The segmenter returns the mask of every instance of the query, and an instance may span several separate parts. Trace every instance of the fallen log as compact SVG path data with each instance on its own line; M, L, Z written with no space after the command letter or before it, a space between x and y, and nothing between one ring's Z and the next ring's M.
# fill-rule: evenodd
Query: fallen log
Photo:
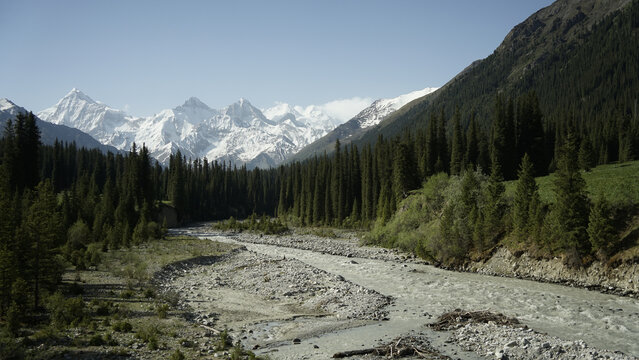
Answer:
M335 353L332 357L333 358L343 358L361 355L374 354L376 354L377 349L373 348L372 348L367 349L355 350Z

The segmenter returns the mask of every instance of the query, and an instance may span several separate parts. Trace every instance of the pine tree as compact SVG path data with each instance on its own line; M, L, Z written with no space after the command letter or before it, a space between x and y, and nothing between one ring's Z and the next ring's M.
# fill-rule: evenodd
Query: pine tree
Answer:
M43 287L51 289L59 281L62 270L56 260L54 249L64 244L64 230L57 207L57 203L52 184L47 180L39 184L36 189L37 196L25 215L22 226L22 234L26 235L24 246L28 246L27 250L29 255L28 268L28 279L31 281L34 301L34 308L38 308L40 304L40 294Z
M464 147L465 143L461 127L459 109L457 109L454 116L453 121L453 133L451 153L450 164L450 171L451 175L459 175L464 167L464 155L465 151Z
M426 176L430 176L435 174L437 170L436 166L438 157L438 144L437 131L436 118L432 114L430 120L427 126L426 135L426 142L424 159L425 163L423 167L425 168L425 172Z
M439 119L437 130L437 158L435 168L435 172L449 172L449 163L450 165L448 146L448 142L446 134L446 120L443 108L442 108Z
M472 170L473 168L474 170L479 163L479 159L480 147L478 138L481 134L478 133L477 125L474 114L471 117L467 134L467 138L465 158L465 163L471 165Z
M620 241L620 239L614 227L611 206L604 196L600 195L591 208L589 218L587 231L592 250L597 254L600 259L605 260L615 251Z
M594 151L590 142L588 138L584 138L581 143L579 150L578 161L580 169L587 171L589 171L596 165Z
M491 172L486 189L486 203L484 211L484 248L494 245L498 235L503 231L503 219L506 206L503 199L503 194L505 190L501 173L501 167L496 157L493 157Z
M576 264L577 257L587 252L589 245L586 231L588 222L589 208L589 202L586 190L586 184L579 170L577 158L576 138L571 131L567 136L561 151L554 186L556 201L552 211L552 218L555 222L553 228L553 236L563 250L569 254L571 266Z
M518 176L518 181L516 187L513 203L513 222L515 230L519 235L524 235L532 225L531 212L533 212L532 207L539 203L538 186L534 178L534 172L533 165L527 152L522 159Z

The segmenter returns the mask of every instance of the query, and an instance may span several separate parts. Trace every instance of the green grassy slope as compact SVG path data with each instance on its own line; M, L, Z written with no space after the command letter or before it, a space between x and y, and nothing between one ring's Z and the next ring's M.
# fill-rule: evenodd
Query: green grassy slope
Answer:
M634 161L618 164L614 164L602 165L582 174L587 184L587 190L592 200L601 194L612 203L639 203L639 161ZM539 187L539 193L542 201L549 204L554 203L555 199L553 188L553 180L555 177L554 173L547 176L535 178ZM516 185L516 181L510 181L506 183L506 196L512 197L514 193Z

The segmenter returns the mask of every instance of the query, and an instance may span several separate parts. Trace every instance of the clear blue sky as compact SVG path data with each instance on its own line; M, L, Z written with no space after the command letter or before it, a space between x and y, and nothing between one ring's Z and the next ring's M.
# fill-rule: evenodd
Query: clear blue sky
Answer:
M39 111L54 104L72 88L77 87L95 99L138 116L145 116L180 104L188 97L195 96L214 108L223 107L243 97L259 107L267 107L278 101L299 105L320 104L333 100L355 97L373 98L390 97L427 87L442 85L474 60L490 55L511 28L539 9L550 4L551 0L389 0L193 1L158 1L116 0L100 1L0 0L0 42L3 50L0 59L0 97L5 97L30 110Z

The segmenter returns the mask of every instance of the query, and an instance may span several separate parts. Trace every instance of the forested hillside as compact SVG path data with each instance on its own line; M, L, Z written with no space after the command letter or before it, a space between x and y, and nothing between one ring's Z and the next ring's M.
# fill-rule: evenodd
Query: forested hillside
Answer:
M364 142L374 143L379 135L390 136L400 134L407 129L423 128L430 122L432 114L444 113L449 119L459 109L462 126L467 127L473 117L486 135L493 121L495 96L516 98L533 90L537 95L546 133L552 136L566 127L570 123L577 123L581 134L586 133L597 153L597 159L603 162L626 158L625 150L619 152L620 145L637 147L637 134L630 131L630 123L637 118L637 99L639 95L639 57L638 11L637 1L589 1L559 1L533 15L512 30L491 56L474 63L443 87L407 109L391 116L372 131L367 132ZM452 132L451 123L446 130Z

